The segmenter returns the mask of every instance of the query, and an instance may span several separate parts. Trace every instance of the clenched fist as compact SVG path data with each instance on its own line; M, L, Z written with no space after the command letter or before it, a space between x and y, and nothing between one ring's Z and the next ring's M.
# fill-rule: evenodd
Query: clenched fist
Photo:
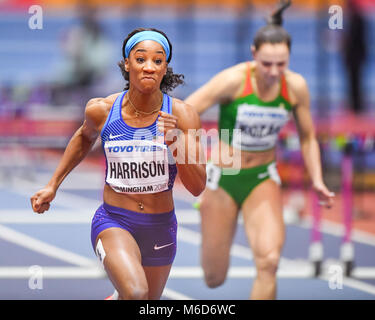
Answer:
M52 187L45 187L34 194L31 198L31 204L33 211L40 214L45 212L45 211L49 210L50 206L50 202L55 198L56 192Z

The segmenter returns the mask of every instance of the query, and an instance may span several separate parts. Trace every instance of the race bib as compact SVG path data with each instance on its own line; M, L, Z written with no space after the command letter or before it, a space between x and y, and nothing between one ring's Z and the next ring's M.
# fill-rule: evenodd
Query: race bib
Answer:
M219 181L221 176L222 170L220 167L215 166L212 162L208 162L206 166L206 177L207 177L206 181L206 185L209 189L214 190L216 190L218 187Z
M232 144L236 148L248 151L260 151L274 148L276 144L279 132L289 119L289 112L283 108L265 107L256 106L254 105L243 104L238 107L235 129L240 129L234 131Z
M111 186L114 191L121 193L132 193L141 194L161 192L168 189L169 174L168 157L168 149L166 145L148 140L123 140L121 141L109 141L105 142L104 147L107 163L107 169L106 182Z

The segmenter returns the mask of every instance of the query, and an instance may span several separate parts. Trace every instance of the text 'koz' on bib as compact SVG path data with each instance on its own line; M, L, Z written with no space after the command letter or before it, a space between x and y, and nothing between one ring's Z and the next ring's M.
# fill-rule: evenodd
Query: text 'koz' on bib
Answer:
M239 135L234 133L232 142L233 146L242 150L255 151L261 151L271 149L275 147L279 133L282 128L289 120L289 113L284 109L276 107L262 107L254 105L243 104L238 107L235 129L239 129Z
M168 150L166 145L148 140L123 140L121 141L109 141L105 142L104 147L107 164L107 169L106 182L111 186L114 191L121 193L130 193L143 194L160 192L168 189L169 174L168 157Z

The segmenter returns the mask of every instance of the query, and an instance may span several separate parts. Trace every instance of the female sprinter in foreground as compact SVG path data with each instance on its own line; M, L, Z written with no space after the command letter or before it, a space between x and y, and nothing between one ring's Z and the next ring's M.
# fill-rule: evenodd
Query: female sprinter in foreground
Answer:
M240 63L219 73L185 100L187 104L191 104L200 114L215 104L220 104L219 133L221 151L228 147L231 154L240 153L240 167L228 169L228 165L217 154L218 149L212 150L211 159L218 159L217 163L207 164L207 187L202 195L200 204L202 239L201 258L207 285L213 288L223 284L228 270L230 250L237 223L238 212L242 210L245 230L254 256L257 273L251 295L251 299L276 299L276 273L285 237L280 182L275 163L275 147L279 132L289 118L290 113L293 114L298 128L302 152L307 170L312 180L312 185L321 200L329 208L332 204L334 194L327 189L322 178L319 147L315 135L309 108L309 94L306 82L302 76L288 69L291 39L288 33L281 26L281 15L284 5L269 18L268 25L258 30L251 50L255 61ZM229 138L226 142L223 128L229 130ZM239 169L237 174L233 174L232 169Z
M166 283L176 251L176 238L177 226L172 195L172 190L177 171L183 184L194 196L198 196L204 189L206 180L205 165L192 161L175 161L174 154L169 147L175 142L174 148L182 147L192 133L187 129L200 129L199 117L195 110L181 101L170 97L165 93L183 82L180 75L175 75L168 66L172 55L172 46L164 33L155 29L136 29L128 35L123 44L123 60L119 65L124 76L129 82L125 91L102 98L91 99L86 105L84 122L71 139L57 168L48 184L31 198L32 207L35 212L42 213L48 210L60 185L71 170L79 164L87 154L100 134L106 161L106 181L103 194L103 203L98 209L93 217L91 239L94 250L103 263L106 271L116 290L120 299L159 299ZM183 149L187 159L189 151L192 157L198 152L201 144L197 143L192 147L188 145ZM178 140L166 137L172 132L177 130L180 134Z

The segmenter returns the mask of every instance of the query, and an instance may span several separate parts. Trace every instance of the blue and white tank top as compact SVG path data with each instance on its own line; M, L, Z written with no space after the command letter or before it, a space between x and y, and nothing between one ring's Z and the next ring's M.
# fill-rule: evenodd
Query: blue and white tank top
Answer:
M115 191L119 193L131 193L142 194L155 193L172 189L177 172L176 163L168 147L163 141L162 134L158 129L156 124L158 118L150 126L139 128L131 127L123 120L122 113L122 101L127 91L124 91L118 96L111 109L101 132L102 147L106 158L106 175L105 182ZM172 114L172 98L164 93L161 111Z

